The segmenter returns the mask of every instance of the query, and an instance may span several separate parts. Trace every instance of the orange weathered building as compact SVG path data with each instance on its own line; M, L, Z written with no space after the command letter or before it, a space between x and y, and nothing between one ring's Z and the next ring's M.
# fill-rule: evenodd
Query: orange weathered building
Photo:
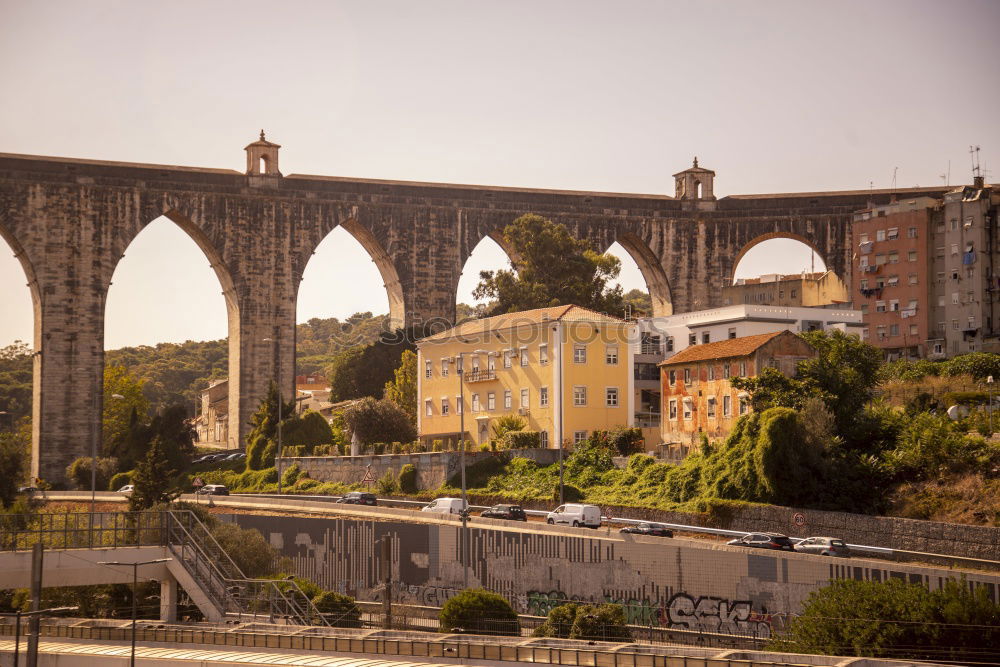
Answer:
M762 368L771 367L788 376L795 375L798 362L816 356L816 351L800 337L788 331L760 334L689 347L660 364L662 392L662 441L667 444L695 445L702 433L713 439L726 438L738 418L750 410L749 396L736 390L730 383L730 377L754 377Z

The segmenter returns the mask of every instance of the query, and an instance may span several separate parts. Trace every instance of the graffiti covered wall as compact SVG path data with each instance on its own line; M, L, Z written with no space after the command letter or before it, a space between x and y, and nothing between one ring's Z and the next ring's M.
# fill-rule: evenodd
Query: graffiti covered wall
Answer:
M867 560L837 560L784 552L750 553L733 549L720 549L686 540L640 541L626 535L582 531L578 534L533 532L523 528L469 527L470 559L469 586L482 586L506 596L520 613L543 615L565 600L623 603L631 623L637 624L763 636L787 614L798 613L806 596L832 579L884 580L891 577L938 588L954 571ZM391 537L394 599L407 603L439 607L463 585L460 526L454 523L433 524L354 518L313 518L240 514L232 517L242 527L258 529L282 554L292 559L296 573L314 580L321 586L369 601L381 597L378 544L383 537ZM970 585L983 585L995 602L1000 594L1000 575L969 574Z

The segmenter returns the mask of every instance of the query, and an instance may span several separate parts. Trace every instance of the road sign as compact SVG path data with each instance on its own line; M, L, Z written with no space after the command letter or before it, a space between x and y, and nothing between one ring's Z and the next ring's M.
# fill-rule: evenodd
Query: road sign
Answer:
M371 468L371 464L366 465L366 472L361 483L369 486L375 483L374 473Z
M192 486L196 488L200 488L200 487L204 486L204 481L199 477L195 477L192 482Z
M800 527L804 526L806 522L805 515L800 512L796 512L792 518L793 522L796 527Z

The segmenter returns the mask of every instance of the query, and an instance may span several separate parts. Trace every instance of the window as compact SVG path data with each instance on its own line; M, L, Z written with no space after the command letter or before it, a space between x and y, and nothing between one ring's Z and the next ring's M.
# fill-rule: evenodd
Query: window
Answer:
M425 416L430 417L433 415L432 399L425 399Z
M666 352L670 352L674 351L674 342L673 337L667 337L666 340Z
M707 398L706 408L707 416L709 418L715 418L716 414L716 399L713 395Z
M900 331L899 326L898 324L892 324L890 327L890 336L899 336Z
M918 307L918 299L910 299L908 303L908 309L912 310L916 310Z
M952 323L952 329L955 330L959 330L959 320L953 318Z
M504 390L504 409L509 410L512 408L512 390Z
M737 332L735 327L730 327L728 330L728 338L731 339L735 339L737 336Z
M464 411L463 401L461 397L456 396L456 414L461 415Z
M723 417L732 417L732 409L731 402L732 400L730 395L724 395L723 398Z
M446 417L449 413L449 402L447 398L441 398L441 415Z
M527 347L521 347L519 351L520 366L525 367L529 365L529 356L528 352Z
M869 311L869 304L865 303L866 304L861 304L860 309L860 310L863 314L867 314Z
M668 418L674 421L677 417L677 399L670 399L668 405Z
M494 411L496 408L496 401L495 392L489 392L487 395L487 411Z
M671 388L676 384L677 379L676 370L670 370L668 373L669 382L668 383Z
M939 272L936 274L936 278L938 282L944 282L945 280L945 273L943 272Z
M428 360L425 363L425 378L432 378L433 373L432 366L432 361Z
M723 364L723 378L729 378L731 375L731 367L730 363L726 362L728 363Z
M473 393L471 397L471 405L473 412L477 412L481 410L479 397L479 393Z
M460 373L463 371L464 365L464 361L463 357L459 356L456 359L456 372Z
M741 377L745 377L747 374L747 369L746 362L740 362L739 368Z
M541 344L539 347L539 362L542 366L548 364L548 348L547 344Z
M505 350L503 353L503 366L506 370L512 367L512 360L511 362L512 350Z
M791 291L790 289L790 298L794 299L797 298L797 291L796 289L792 289Z
M520 408L526 409L530 407L529 398L529 388L522 388L520 391Z
M683 416L684 420L691 420L693 415L693 406L692 399L688 398L683 398Z
M914 250L910 250L908 253L908 260L909 262L913 262L917 261L918 257L918 253Z
M883 265L886 263L886 258L885 254L876 254L875 259L875 264L876 266Z
M491 354L487 356L488 371L495 371L495 355Z
M684 372L684 384L689 385L692 383L691 370L690 368L685 368L683 372Z
M966 277L971 280L974 276L974 268L972 267L967 267L966 270Z
M892 287L897 286L899 282L899 278L898 275L893 275L889 277L887 282L887 286Z
M749 402L747 396L743 395L738 396L738 407L739 415L744 415L748 412Z
M939 295L938 298L938 307L942 307L946 305L946 297L943 295Z
M689 335L689 346L692 346L697 344L697 335L693 333Z
M910 273L912 274L909 274L909 284L912 285L918 284L918 274L914 273Z
M934 353L937 354L942 354L943 352L943 345L940 343L935 343L934 346Z
M606 388L606 407L619 407L619 395L618 388L614 387Z
M710 332L707 332L707 331L702 333L702 344L706 344L710 342Z
M608 345L606 348L606 365L618 365L618 359L619 353L617 345Z
M870 336L870 333L868 328L864 328L862 331L862 340L868 340Z
M449 374L449 363L448 359L441 359L440 364L440 373L442 377L447 377Z
M579 444L583 442L587 439L587 431L574 431L574 444Z
M863 290L867 290L868 288L869 282L867 278L860 280L860 289Z
M889 308L890 312L895 312L899 311L899 299L893 299L889 301Z
M957 292L953 292L952 295L952 304L956 305L960 303L960 294Z
M715 378L715 368L714 364L709 364L708 369L708 380L714 380Z
M887 237L886 235L887 240L895 240L899 238L898 228L889 228L887 231Z
M587 406L587 388L584 386L574 386L573 391L574 406Z
M886 302L884 301L876 301L876 312L886 312Z
M912 335L917 335L918 333L918 325L912 324L909 327L909 334Z
M868 233L861 233L859 237L859 243L866 243L870 242L870 237Z
M907 237L910 238L917 238L917 228L915 227L909 227L907 233Z
M472 371L475 375L480 369L480 364L478 356L473 355L471 359L472 365Z
M886 239L886 230L882 229L876 231L876 241L885 241Z
M875 287L878 289L881 289L885 287L885 279L883 278L877 278Z
M899 262L899 255L898 251L893 251L888 253L888 261L891 265Z
M866 256L862 256L859 260L859 266L863 268L865 268L869 266L869 258Z
M549 443L548 435L548 431L540 431L539 434L539 443L542 448L547 448Z
M549 404L549 394L548 387L540 387L539 391L539 395L540 407L547 407Z
M587 353L585 345L574 345L574 363L586 363Z

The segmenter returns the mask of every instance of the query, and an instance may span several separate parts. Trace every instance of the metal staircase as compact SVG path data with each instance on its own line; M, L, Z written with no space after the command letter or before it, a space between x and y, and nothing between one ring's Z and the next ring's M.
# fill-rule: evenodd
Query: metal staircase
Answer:
M310 599L293 580L248 579L194 513L186 510L164 512L164 543L197 586L223 617L267 618L269 622L281 622L297 625L330 625L326 618L316 608Z

